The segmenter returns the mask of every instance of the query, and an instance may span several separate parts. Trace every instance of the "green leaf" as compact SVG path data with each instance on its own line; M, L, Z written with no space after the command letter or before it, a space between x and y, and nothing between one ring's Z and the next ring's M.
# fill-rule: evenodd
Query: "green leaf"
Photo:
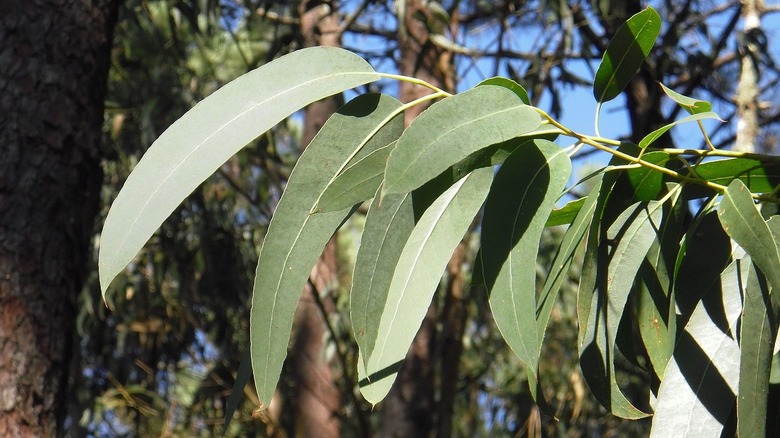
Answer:
M657 171L642 166L636 168L628 169L625 174L634 192L634 199L637 201L650 201L656 199L661 191L664 184L663 179L664 175ZM664 167L670 159L669 154L664 152L649 152L642 156L643 160Z
M372 198L380 186L384 176L384 171L388 156L395 146L396 141L388 145L375 150L348 167L334 179L325 191L315 208L315 212L325 212L343 209ZM403 123L402 117L398 117L399 122Z
M251 141L291 114L309 103L354 87L380 79L370 65L357 55L342 49L318 47L298 51L278 59L240 77L221 88L198 104L168 128L148 150L133 171L111 207L102 232L99 259L99 274L102 292L105 293L114 277L129 263L161 224L190 193L230 157Z
M250 351L248 347L242 354L241 359L234 383L231 390L225 409L225 417L222 429L223 437L227 432L235 412L243 398L244 393L244 389L249 382L252 376Z
M777 332L777 307L772 300L764 277L751 265L744 294L743 312L740 329L740 372L737 408L737 421L739 436L766 436L767 408L770 372L774 345Z
M663 84L659 83L664 93L690 114L697 114L709 112L712 110L712 106L710 102L705 101L689 97L676 92Z
M630 18L619 28L610 42L600 64L595 77L593 90L595 98L599 103L607 102L615 98L623 91L649 54L660 32L661 26L661 18L653 8L649 7Z
M476 151L530 132L541 126L541 118L532 107L525 105L513 91L502 87L486 85L474 88L436 103L417 117L400 138L396 147L391 153L386 168L383 193L405 193L417 188Z
M736 337L738 321L742 308L741 292L744 286L739 279L747 278L750 263L746 263L736 260L727 267L704 295L703 300L697 305L679 338L672 358L667 365L658 393L652 424L651 437L686 436L734 436L733 432L729 434L723 430L734 407L739 380L740 352Z
M494 77L483 80L476 86L491 85L498 86L506 88L514 92L526 105L530 105L530 100L526 90L518 83L508 78L504 77Z
M768 193L773 191L780 182L780 163L777 159L767 162L746 158L734 158L710 161L695 166L695 175L704 180L727 186L735 179L741 180L753 193ZM713 195L712 190L697 187L688 187L689 192L693 191L693 196L704 197Z
M301 156L294 168L268 228L258 260L250 318L250 335L252 362L255 385L260 401L267 406L275 389L286 353L295 307L312 269L328 240L351 211L347 209L328 213L310 214L319 197L336 174L358 150L366 136L390 114L398 108L399 102L391 97L373 94L360 96L348 103L329 119ZM362 150L369 151L387 144L399 134L392 125L384 125ZM359 154L353 160L361 159Z
M390 389L399 368L423 320L450 256L468 229L487 195L493 176L492 168L482 168L475 171L449 188L425 211L406 242L393 276L377 331L378 335L371 356L367 358L367 367L358 364L361 394L371 403L375 404L382 400Z
M654 142L669 130L675 126L680 124L707 119L713 119L724 122L715 112L703 112L691 115L679 120L675 121L655 130L640 140L639 147L644 149Z
M389 195L380 201L380 197L376 196L369 209L354 268L350 296L350 315L354 334L364 366L367 359L371 354L378 334L379 324L385 305L394 270L406 242L414 227L414 215L410 194L403 195Z
M750 255L753 261L763 272L773 289L780 290L780 253L768 226L761 216L746 186L739 180L734 180L726 189L718 209L718 216L725 231L735 241Z
M639 203L633 205L621 213L610 226L601 245L615 245L613 250L605 248L600 251L607 254L607 260L598 260L601 265L596 283L597 288L596 299L592 301L591 308L580 353L582 373L597 399L615 415L623 418L634 419L643 418L648 415L635 407L626 399L616 382L615 371L615 346L620 322L623 316L625 306L639 269L653 241L657 238L656 231L661 221L661 203L653 201L647 204Z
M587 200L588 199L584 197L569 202L562 207L553 210L545 223L545 227L550 227L571 224Z
M589 194L585 197L580 199L582 201L574 219L562 239L551 266L539 297L537 315L537 331L541 344L553 307L561 286L567 275L576 253L584 241L585 236L593 220L600 187L599 180Z
M541 343L536 324L535 269L529 269L529 263L534 264L539 250L539 242L548 216L571 174L571 163L564 150L547 140L537 140L532 144L519 149L506 160L497 174L486 203L481 236L483 273L490 295L490 305L495 322L507 344L526 365L535 380ZM533 391L537 382L530 382Z

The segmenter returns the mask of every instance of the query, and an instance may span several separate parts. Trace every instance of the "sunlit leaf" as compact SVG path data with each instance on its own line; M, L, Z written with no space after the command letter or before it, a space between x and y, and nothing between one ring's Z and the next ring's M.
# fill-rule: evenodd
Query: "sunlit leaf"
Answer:
M634 200L639 201L650 201L656 199L663 187L664 182L663 179L664 175L657 171L643 166L641 167L633 168L626 171L625 174L634 192ZM670 158L668 154L664 152L655 151L646 153L642 156L642 160L665 167Z
M363 366L373 350L374 344L378 334L379 324L385 305L393 273L405 244L414 226L414 215L410 194L403 195L388 195L382 200L377 196L369 208L353 272L350 296L350 315L355 339L358 345Z
M584 197L569 202L562 207L553 210L547 220L545 227L550 227L571 224L587 200L588 199Z
M529 97L525 88L518 83L509 78L503 77L493 77L484 80L480 82L477 86L488 85L493 85L503 87L512 90L525 104L530 105L530 101Z
M417 188L476 151L532 131L540 126L541 118L532 107L525 105L512 90L497 86L486 85L474 88L436 103L417 117L400 138L396 147L391 153L387 164L383 193L405 193Z
M740 372L737 408L737 421L739 436L766 436L767 407L770 374L775 338L777 334L777 303L772 299L763 275L751 266L743 298L744 302L740 330Z
M548 216L571 174L571 163L564 150L547 140L538 140L517 150L506 160L497 174L486 203L481 235L483 276L490 294L490 304L494 320L502 335L512 350L527 366L529 371L535 377L540 351L540 337L537 332L536 319L536 302L535 269L529 269L529 261L534 264L539 248L539 242ZM530 382L532 389L536 382Z
M258 260L250 318L250 339L253 371L257 393L262 403L269 403L277 382L286 353L295 307L312 269L329 238L349 213L349 209L326 213L309 214L319 197L340 168L344 167L368 134L398 107L398 101L388 96L374 95L362 95L343 107L329 119L298 160L268 228ZM387 144L398 136L397 128L387 124L364 146L364 153ZM362 158L359 153L353 160Z
M660 83L659 84L664 92L664 93L690 114L697 114L709 112L712 110L712 106L710 102L697 99L682 95Z
M743 285L739 278L746 279L750 264L738 260L731 263L711 286L695 309L679 338L672 358L667 365L658 393L651 433L651 437L692 437L734 435L723 430L733 409L739 382L740 352L736 337L738 321L742 308L741 292Z
M378 335L365 369L359 364L360 390L364 397L374 405L382 400L390 389L399 368L423 320L446 265L455 249L468 229L487 195L493 176L492 168L481 168L457 182L440 196L423 214L406 242L392 278L385 305L377 331Z
M639 147L643 149L647 147L654 142L673 127L681 124L708 119L713 119L724 122L715 112L703 112L691 115L663 126L653 131L640 140Z
M251 141L291 114L309 103L354 87L380 79L370 65L357 55L342 49L319 47L297 51L278 59L242 76L226 85L199 103L168 128L148 150L128 178L110 210L102 232L99 260L101 290L105 293L114 277L131 261L159 226L191 192L229 158Z
M594 96L598 102L606 102L615 98L623 91L640 67L651 51L660 32L661 26L661 18L655 10L649 7L630 18L620 27L612 38L603 57L596 74L594 82Z
M343 209L372 198L380 186L384 176L384 171L387 159L390 153L395 146L395 142L384 147L378 148L353 164L347 167L328 187L323 194L315 209L316 212L325 212ZM402 117L397 118L402 124Z
M729 158L705 162L695 167L695 175L704 180L723 185L729 185L735 178L740 180L752 191L758 193L768 193L773 191L780 182L780 160L774 159L768 162L762 162L758 160L747 158ZM714 193L705 187L688 187L689 192L693 192L694 196L710 196Z
M746 186L739 180L734 180L726 189L718 209L718 216L724 229L734 241L738 243L751 257L753 261L763 272L773 289L780 290L780 254L778 247L773 238L773 234L761 216Z

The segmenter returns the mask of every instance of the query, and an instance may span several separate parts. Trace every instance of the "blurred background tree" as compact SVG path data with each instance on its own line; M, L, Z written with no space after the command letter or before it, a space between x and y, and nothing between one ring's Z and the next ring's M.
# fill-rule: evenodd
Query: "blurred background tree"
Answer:
M96 224L101 224L116 193L140 156L169 124L220 85L283 54L312 44L340 45L365 57L379 70L420 77L448 91L462 91L493 75L506 75L525 85L533 103L566 120L581 118L596 64L617 26L644 6L638 1L558 1L307 1L127 0L119 7L107 92L104 129L102 206ZM219 434L248 343L248 317L253 271L266 226L296 158L322 123L347 96L336 96L291 117L229 160L173 214L111 290L108 310L100 298L96 272L91 272L78 301L66 431L71 436L210 436ZM503 341L492 322L484 288L470 282L479 240L467 235L452 261L394 388L387 400L373 409L358 395L356 380L357 349L349 334L348 291L361 216L356 214L334 238L315 269L299 306L291 348L273 404L262 412L250 384L243 388L242 402L225 434L229 436L614 436L647 434L648 421L627 422L607 414L590 394L577 365L575 302L579 268L575 262L556 306L546 340L540 372L550 413L532 403L523 367ZM731 122L713 127L711 136L718 147L729 147L737 137L736 118L743 116L735 96L747 61L755 73L755 144L770 152L776 143L778 122L776 50L765 44L778 27L743 30L745 9L740 1L671 0L650 2L665 17L662 38L618 105L608 108L609 128L627 140L636 139L678 117L677 108L663 101L658 80L684 94L713 101L715 111ZM656 383L644 352L623 348L622 384L637 406L648 406ZM561 229L548 229L535 269L543 279ZM381 82L369 88L412 100L425 90ZM667 135L666 144L694 148L690 138ZM602 158L593 156L578 163L582 176ZM760 4L759 18L778 11L778 6Z

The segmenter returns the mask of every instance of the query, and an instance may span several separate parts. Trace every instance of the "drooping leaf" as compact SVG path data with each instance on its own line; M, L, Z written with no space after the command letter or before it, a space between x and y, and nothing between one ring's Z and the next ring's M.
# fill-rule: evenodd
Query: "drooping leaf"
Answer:
M227 433L229 427L235 412L239 406L244 394L244 389L249 382L252 376L250 351L248 347L243 353L241 359L234 383L225 409L225 417L222 429L223 436Z
M350 296L350 314L354 336L359 348L359 352L364 366L367 359L371 354L378 334L379 324L385 305L393 273L405 244L414 226L414 216L410 194L403 195L389 195L380 201L380 197L376 196L369 209L354 268Z
M323 194L315 209L316 212L325 212L343 209L372 198L381 184L387 159L390 153L395 146L395 142L375 150L340 173L328 187Z
M712 106L710 102L705 101L685 96L667 87L663 84L659 83L664 93L690 114L697 114L709 112L712 110Z
M545 227L550 227L571 224L587 200L588 198L584 197L569 202L562 207L553 210L547 220Z
M640 334L655 374L660 379L672 354L676 335L676 314L671 296L676 259L680 246L680 241L687 205L681 199L679 191L663 209L663 218L658 233L658 237L652 244L640 269L638 279L637 318Z
M623 91L649 54L660 32L661 26L661 18L653 8L649 7L629 18L617 31L610 42L598 68L594 82L594 95L597 101L601 103L609 101L616 97Z
M704 295L704 299L697 305L679 338L672 358L667 365L659 390L652 424L651 437L689 437L734 435L723 430L734 406L739 382L740 352L736 337L738 320L742 309L741 292L744 286L740 279L747 279L749 264L736 260L727 267Z
M777 310L776 302L770 298L770 292L761 273L751 266L743 298L744 302L740 330L740 371L737 410L737 421L739 436L766 436L766 429L770 370L772 362L773 351L777 330Z
M541 345L553 307L561 286L566 277L579 247L583 244L585 237L593 219L600 186L600 179L589 194L583 198L575 217L563 238L554 258L547 277L540 293L537 305L537 332ZM549 218L546 226L550 222Z
M103 228L99 258L99 269L101 288L104 294L112 280L135 256L154 232L179 204L203 181L228 159L248 143L297 110L310 103L336 93L380 79L370 65L357 55L342 49L319 47L297 51L280 58L240 77L226 85L199 103L173 124L157 139L132 172L113 204Z
M250 317L250 342L255 385L260 401L267 405L275 389L287 348L295 307L312 269L329 238L349 213L349 208L329 213L310 214L319 197L340 168L344 167L370 132L398 107L399 102L389 96L377 95L362 95L348 103L329 119L298 160L268 228L258 260ZM386 125L362 148L364 153L386 145L398 136L400 126ZM363 157L358 153L353 162Z
M602 266L598 271L596 296L592 303L580 354L582 373L597 399L615 415L623 418L636 419L648 416L628 401L617 384L615 373L615 344L623 312L638 271L653 241L657 238L656 231L661 222L661 203L654 201L647 204L639 203L633 205L621 213L610 226L601 245L609 245L611 241L614 248L600 251L606 254L607 259L598 261Z
M571 174L571 163L564 150L547 140L534 140L533 145L529 144L517 150L506 160L497 174L486 203L481 235L483 276L490 294L490 304L494 320L503 337L513 351L526 365L534 380L530 384L535 393L536 373L540 351L540 339L536 324L535 269L529 268L529 263L535 264L542 232L548 216Z
M708 119L714 119L723 122L717 114L713 112L703 112L691 115L663 126L653 131L640 140L639 147L645 149L673 127L681 124Z
M748 158L731 158L706 162L695 166L695 175L704 180L727 186L736 178L740 180L752 191L758 193L768 193L773 191L780 182L780 160L774 160L766 162ZM711 196L714 192L703 187L696 186L688 189L688 197L702 197Z
M396 147L391 153L386 167L383 193L404 193L414 190L471 154L488 146L506 141L534 130L540 126L541 118L532 107L525 105L512 90L497 86L484 85L445 99L434 104L415 119L400 138Z
M481 168L457 182L440 196L423 214L408 239L395 269L377 331L378 335L372 353L367 359L367 366L363 369L361 360L358 366L361 394L374 405L384 398L391 386L413 339L421 324L450 256L468 229L487 195L493 176L492 168Z
M773 235L767 224L761 216L746 186L738 179L729 184L719 205L718 216L725 231L735 241L750 255L753 261L763 272L773 289L780 290L780 253L774 240Z

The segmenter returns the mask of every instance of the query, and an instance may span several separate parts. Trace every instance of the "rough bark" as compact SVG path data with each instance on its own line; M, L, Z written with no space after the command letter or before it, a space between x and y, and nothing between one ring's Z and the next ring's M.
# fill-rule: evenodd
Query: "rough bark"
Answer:
M743 40L739 47L740 51L741 70L737 92L735 97L737 122L736 138L733 150L741 152L753 153L758 151L756 145L759 133L759 88L758 81L760 53L754 42L748 40L748 36L761 30L761 18L764 8L764 0L742 0L742 17L744 25L742 35Z
M46 0L31 1L9 0L0 2L0 170L0 436L9 437L55 436L66 411L67 380L74 320L74 302L83 280L101 183L100 144L104 94L116 1Z

